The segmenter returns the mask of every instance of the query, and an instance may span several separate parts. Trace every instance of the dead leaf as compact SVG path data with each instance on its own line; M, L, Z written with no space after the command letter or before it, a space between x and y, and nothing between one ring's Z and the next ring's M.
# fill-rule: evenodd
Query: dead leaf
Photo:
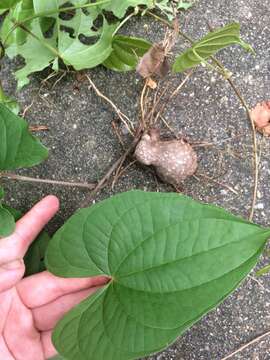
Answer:
M163 77L168 73L169 69L169 65L167 60L165 56L165 50L162 44L154 44L144 55L140 60L140 61L137 67L137 72L144 78L148 78L154 75L157 75Z
M162 77L165 77L169 71L170 67L168 59L169 54L176 42L179 31L179 24L177 19L175 19L173 25L173 30L167 31L165 35L164 40L160 43L155 43L144 55L141 59L137 67L137 72L144 78L148 78L155 75Z
M270 101L263 101L265 102L258 103L250 112L251 117L254 122L256 127L258 131L262 133L266 136L270 136Z
M150 78L147 78L146 85L153 90L154 90L158 87L157 86L156 80L155 82L152 78L148 77Z

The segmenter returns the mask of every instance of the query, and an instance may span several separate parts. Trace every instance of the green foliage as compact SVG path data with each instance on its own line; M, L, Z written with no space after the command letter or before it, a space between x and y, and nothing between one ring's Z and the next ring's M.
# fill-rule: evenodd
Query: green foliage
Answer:
M240 45L247 51L253 51L250 45L244 42L240 37L240 25L237 23L232 23L206 35L206 36L199 41L195 43L192 47L182 54L178 56L173 66L173 72L182 72L186 70L197 66L202 63L203 63L218 51L224 48L235 44Z
M151 47L151 43L139 38L123 36L121 35L116 35L113 40L112 46L113 50L110 55L109 58L104 61L103 65L110 69L117 71L128 71L133 70L136 68L139 58L143 56L149 49Z
M9 211L2 205L2 200L4 196L4 191L2 187L0 185L0 237L10 236L9 235L14 231L15 227L15 222L13 217ZM0 240L1 242L1 238Z
M10 213L13 217L16 223L20 218L21 218L22 214L19 210L13 208L6 204L2 204L5 209L10 212Z
M53 341L59 353L69 360L89 360L93 359L106 360L123 360L139 358L159 351L169 344L202 316L213 308L234 290L255 264L264 247L270 231L236 217L219 208L198 203L190 198L174 194L150 193L135 191L118 195L89 208L78 211L55 235L49 245L46 257L47 269L60 277L84 277L105 274L111 277L110 283L71 311L58 324L53 335Z
M20 1L21 0L1 0L0 5L0 9L9 9L14 6L14 5Z
M193 6L193 4L189 2L183 1L178 1L178 3L176 4L172 4L172 2L168 0L156 0L155 5L169 20L173 20L173 19L175 16L175 10L187 10Z
M0 103L1 103L10 109L13 113L17 115L19 112L19 106L16 100L10 97L5 94L1 85L1 82L0 85Z
M39 140L28 131L28 125L26 121L13 113L6 107L2 104L0 104L0 171L32 166L38 164L48 157L48 150L41 144Z
M14 26L14 21L18 22L22 22L30 16L34 15L33 4L33 0L24 0L17 3L15 7L11 9L4 19L0 31L0 36L2 41L5 45L5 51L9 57L13 57L17 55L18 51L18 46L22 45L25 41L27 37L27 33L20 28ZM27 22L23 25L29 26L29 22Z
M39 140L28 131L28 126L26 121L13 113L4 105L0 103L0 171L32 166L38 164L42 161L47 158L48 150L41 144ZM26 269L26 275L28 275L44 270L44 265L43 260L46 248L50 237L43 231L30 247L25 259ZM15 223L21 216L20 212L2 203L2 199L4 196L4 191L0 186L0 237L8 236L15 230Z
M72 6L73 16L67 16L67 12L64 12L62 6L66 7L66 1L60 0L50 0L46 1L34 0L30 5L29 0L21 1L7 15L1 29L1 39L6 47L6 53L11 57L19 55L25 59L25 66L15 73L19 88L29 83L29 75L50 66L57 71L59 67L59 59L66 65L78 70L95 67L108 59L106 63L108 67L120 70L134 69L135 53L131 54L132 49L136 45L133 38L122 37L121 42L117 36L114 40L115 31L119 23L109 24L102 12L104 10L112 12L117 18L121 19L129 8L144 5L150 8L154 6L153 0L97 1L97 5L86 0L72 0ZM97 25L96 21L101 14L103 18L102 24ZM137 39L141 42L138 54L142 53L141 46L145 47L143 40ZM82 36L90 41L91 45L82 40ZM125 54L121 53L119 58L119 51L124 47ZM122 43L126 39L126 46ZM82 7L88 8L86 12ZM58 16L60 11L63 16Z
M46 269L44 262L45 254L47 248L50 240L50 237L47 232L43 231L40 234L31 245L28 250L24 258L25 266L26 267L25 276L29 276L43 271Z
M269 273L270 271L270 265L268 265L264 267L257 271L256 274L257 276L261 276Z
M144 5L148 7L149 8L151 8L155 6L155 0L112 0L107 3L109 4L102 5L101 8L107 11L112 11L115 16L119 18L122 18L125 14L128 9L132 7L134 8L135 7L139 5Z
M14 219L10 213L1 205L0 206L0 237L5 237L11 235L15 228L15 224ZM1 242L1 238L0 240Z

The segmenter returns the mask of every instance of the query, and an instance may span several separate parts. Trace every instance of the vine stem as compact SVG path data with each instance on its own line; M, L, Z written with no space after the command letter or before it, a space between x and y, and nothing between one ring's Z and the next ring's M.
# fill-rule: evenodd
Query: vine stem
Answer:
M26 27L22 24L18 24L18 28L19 27L24 31L30 35L38 41L45 47L49 50L57 57L62 58L61 54L53 47L48 43L37 36Z
M221 73L225 80L229 83L235 94L238 98L240 102L245 109L252 129L253 141L253 146L254 168L254 183L252 201L251 208L249 216L249 220L252 221L254 216L254 211L257 199L257 195L259 178L259 169L258 148L255 125L252 119L250 114L250 110L244 98L232 79L232 76L228 76L228 74L225 68L221 62L213 56L209 58L218 66L219 70L215 69L218 73ZM171 28L174 28L172 24L166 20L148 10L146 13L147 14ZM192 38L183 32L179 28L179 34L184 38L191 44L194 44L195 42Z
M127 115L122 112L115 104L113 101L106 96L99 90L95 84L87 74L85 74L85 77L88 81L90 85L93 89L97 95L99 97L105 100L113 109L123 123L130 134L130 135L134 137L134 126L132 122ZM130 126L128 124L129 122Z
M15 22L14 26L10 29L3 43L4 47L5 47L7 40L13 31L18 27L28 22L40 17L47 17L58 13L71 11L84 8L88 8L97 6L105 4L110 2L110 0L101 0L101 1L94 3L86 4L82 5L72 6L55 9L48 11L40 12L26 18L19 22Z
M135 148L139 141L141 136L141 129L139 129L136 136L131 144L127 149L124 154L120 156L116 162L111 166L107 172L99 181L92 192L87 196L86 197L82 203L81 202L80 208L84 208L89 206L95 195L104 187L105 187L110 178L115 171L118 173L117 169L122 166L126 159L132 152Z
M14 180L26 182L37 183L50 184L55 185L59 185L73 187L86 188L90 190L93 190L96 186L96 184L92 183L87 183L71 182L61 181L49 179L42 179L30 177L23 176L11 173L0 173L0 178L5 178L10 180Z
M121 29L126 22L132 18L132 17L137 15L139 11L138 7L136 7L134 11L125 18L124 19L117 27L113 33L113 36L115 36L117 32Z
M255 343L259 342L260 341L266 337L270 335L270 331L269 331L265 333L253 339L253 340L242 346L237 350L225 357L220 360L226 360L231 358L235 355L239 353Z

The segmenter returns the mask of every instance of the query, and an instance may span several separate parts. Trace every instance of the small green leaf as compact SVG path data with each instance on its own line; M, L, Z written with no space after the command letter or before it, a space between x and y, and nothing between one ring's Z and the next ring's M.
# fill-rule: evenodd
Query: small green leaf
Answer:
M4 208L10 212L10 213L14 218L15 222L19 220L21 218L22 214L20 211L13 208L6 204L2 204L3 208Z
M212 56L218 51L224 48L235 44L240 45L246 50L254 52L251 46L240 39L240 25L237 23L232 23L206 35L204 38L197 42L189 49L185 52L176 58L176 60L173 66L173 72L182 72L190 68L196 67L200 64L205 62L208 58Z
M174 4L169 0L158 0L156 1L155 2L155 7L158 9L171 21L175 18L175 4ZM187 2L181 1L180 0L176 7L177 10L186 10L193 6L192 5L192 4Z
M26 121L12 113L8 108L1 104L0 105L0 170L6 170L32 166L38 164L48 157L48 150L41 144L39 140L28 131L28 125Z
M116 17L121 18L123 17L129 8L133 7L133 8L139 5L144 5L150 8L154 7L155 1L155 0L114 0L99 7L105 10L113 12Z
M0 205L0 237L4 237L8 236L12 234L15 228L15 222L13 217L8 210L7 210ZM1 242L1 238L0 240Z
M151 43L142 39L133 37L129 37L120 35L116 35L113 39L112 46L113 50L108 58L103 63L104 66L112 70L117 71L130 71L135 69L138 63L138 59L144 55L148 51L151 46Z
M5 17L1 27L0 34L1 40L5 45L6 54L11 58L18 54L18 49L19 45L21 45L25 42L27 37L27 33L18 27L14 28L14 21L19 22L23 21L30 16L33 15L33 5L32 0L25 0L21 1L12 9L9 12ZM29 26L29 22L27 22L23 25Z
M180 1L178 5L177 4L177 9L180 9L187 10L193 6L193 4L188 2Z
M175 194L157 193L148 193L136 191L118 195L86 209L78 211L55 235L49 245L46 257L47 269L60 277L84 277L104 274L111 277L110 283L77 306L59 322L53 334L53 341L59 353L70 360L120 360L135 359L155 353L166 347L201 317L216 306L234 290L255 265L270 235L270 231L236 217L217 207L201 204L187 197Z
M270 272L270 265L268 265L264 267L256 272L256 276L261 276L266 274Z

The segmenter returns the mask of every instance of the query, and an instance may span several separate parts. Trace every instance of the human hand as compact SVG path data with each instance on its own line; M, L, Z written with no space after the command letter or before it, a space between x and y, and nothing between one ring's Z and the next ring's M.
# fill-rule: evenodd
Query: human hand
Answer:
M17 222L15 231L11 236L0 239L0 360L44 360L56 355L56 351L51 341L52 330L60 318L73 307L94 292L100 286L104 285L107 281L106 277L96 277L80 279L66 279L57 277L46 271L23 279L25 269L23 258L29 246L45 225L55 214L59 207L58 199L53 196L47 196L33 207L26 215Z

